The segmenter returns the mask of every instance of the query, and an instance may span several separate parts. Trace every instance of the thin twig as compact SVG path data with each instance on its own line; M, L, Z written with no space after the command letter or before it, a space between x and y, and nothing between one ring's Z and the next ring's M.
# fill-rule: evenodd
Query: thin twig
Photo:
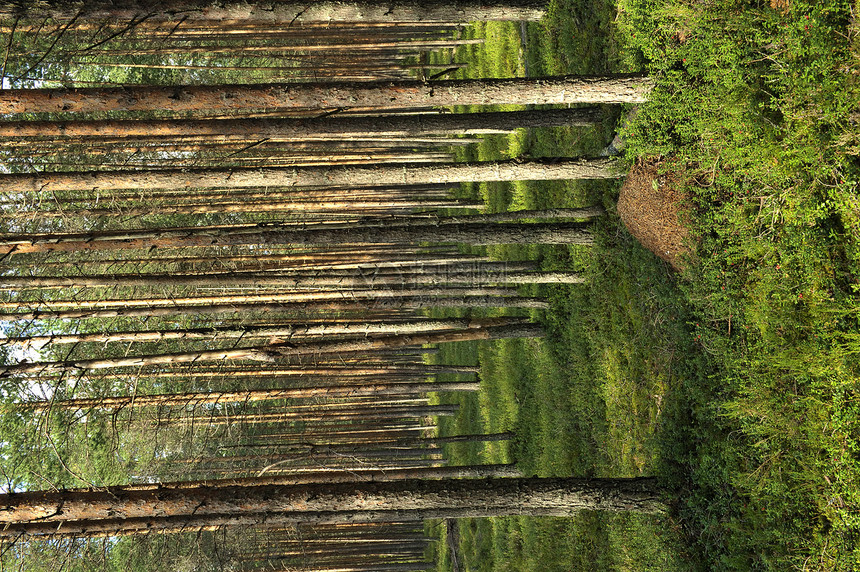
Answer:
M0 67L0 86L2 86L2 82L5 77L5 73L9 56L17 25L19 21L19 18L16 18L11 28L9 39L5 48L4 58L3 60L2 67Z
M83 53L94 49L127 32L152 16L152 14L142 16L139 20L132 19L127 26L116 32L110 35L106 38L81 50L76 50L75 53Z
M33 71L48 57L64 34L73 24L81 14L80 12L75 15L63 29L58 33L56 38L38 61L20 76L23 78Z

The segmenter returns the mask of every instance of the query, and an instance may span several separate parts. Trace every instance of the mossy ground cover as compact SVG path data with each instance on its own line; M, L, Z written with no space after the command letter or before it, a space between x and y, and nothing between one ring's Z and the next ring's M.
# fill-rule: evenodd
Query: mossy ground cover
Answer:
M589 277L586 287L547 287L552 309L534 315L547 326L547 338L465 346L441 357L481 363L484 389L443 432L515 430L518 438L509 445L451 447L454 462L516 462L527 474L602 476L659 475L676 505L669 520L590 514L567 520L508 518L462 524L462 562L467 570L857 570L858 399L858 207L858 43L853 1L792 2L620 0L613 2L553 2L543 22L525 25L525 42L520 24L482 25L469 32L489 39L485 47L471 47L475 75L499 76L640 71L655 77L657 87L624 130L630 144L623 161L661 156L688 193L693 252L682 275L676 275L628 236L613 211L617 184L576 182L481 185L468 190L494 210L604 204L609 214L596 223L594 248L498 247L490 253L505 259L537 258L545 268L577 268ZM610 139L622 110L606 107L606 121L592 129L553 129L493 138L464 158L594 155Z

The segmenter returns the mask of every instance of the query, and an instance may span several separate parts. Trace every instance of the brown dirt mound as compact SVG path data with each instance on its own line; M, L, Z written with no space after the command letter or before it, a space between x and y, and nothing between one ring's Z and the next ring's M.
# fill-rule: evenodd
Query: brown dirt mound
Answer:
M682 255L690 253L684 242L688 236L687 228L683 223L685 217L682 206L687 197L683 192L678 190L678 179L671 170L661 174L658 169L662 163L658 161L637 161L622 186L617 206L617 210L628 231L645 247L667 262L676 270L681 270L683 263Z

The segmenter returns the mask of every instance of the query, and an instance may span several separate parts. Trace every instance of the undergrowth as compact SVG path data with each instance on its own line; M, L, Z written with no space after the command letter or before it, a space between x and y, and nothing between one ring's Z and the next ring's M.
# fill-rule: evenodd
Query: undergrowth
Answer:
M688 426L676 427L675 441L664 456L675 487L686 492L678 515L712 570L853 570L860 567L858 545L858 385L858 179L858 41L852 1L770 3L733 0L699 2L620 0L618 24L628 67L646 71L658 81L655 91L628 126L629 157L665 157L666 167L679 171L691 199L693 254L681 285L695 315L694 335L715 370L709 382L683 387L692 411Z

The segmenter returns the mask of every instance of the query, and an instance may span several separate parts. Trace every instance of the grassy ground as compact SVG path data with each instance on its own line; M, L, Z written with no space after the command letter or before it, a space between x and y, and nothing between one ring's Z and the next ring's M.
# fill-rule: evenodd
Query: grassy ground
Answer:
M613 212L618 187L602 183L482 185L469 191L484 198L491 210L603 203L610 213L594 227L598 242L592 249L535 247L493 249L492 254L506 259L537 258L548 268L578 268L589 276L588 286L548 288L552 309L535 317L547 323L547 339L448 348L442 358L482 364L483 391L445 431L516 430L517 441L480 450L460 444L449 451L456 462L516 461L527 474L617 476L658 474L677 503L670 521L588 514L569 520L511 518L468 522L462 526L462 556L468 570L857 570L858 370L857 272L860 262L858 206L858 50L851 1L793 2L620 0L613 2L553 2L544 22L528 25L524 44L519 25L485 25L472 31L489 39L485 48L472 47L473 75L495 76L644 71L657 80L657 88L625 131L631 143L625 160L661 156L688 188L694 253L683 276L675 275L629 237ZM611 137L620 110L606 108L606 122L593 129L558 129L491 139L467 158L594 155Z
M547 325L548 337L540 340L509 340L492 344L447 345L438 359L447 363L481 363L482 391L475 397L457 396L462 409L457 418L442 420L442 433L466 433L514 430L517 436L512 443L494 443L481 447L463 444L449 446L448 454L454 463L516 462L524 474L546 476L631 476L656 474L659 421L666 389L677 382L676 358L690 341L673 277L664 264L640 247L622 228L613 210L619 186L617 182L561 181L476 185L466 191L485 200L490 211L604 204L610 213L595 226L598 244L595 248L534 246L490 248L490 255L506 260L537 259L544 268L574 268L588 275L588 287L546 286L539 292L548 296L553 309L533 316ZM689 570L678 534L658 518L587 513L571 519L506 518L462 521L460 563L463 570L559 571L584 570ZM614 69L617 58L606 29L613 15L611 2L591 3L587 10L574 2L554 4L546 21L528 25L524 43L520 24L477 25L469 34L487 38L485 46L468 46L471 76L508 77L570 73L600 73ZM465 160L521 156L594 156L611 140L621 108L606 106L604 122L592 128L556 128L492 138L461 157ZM438 555L441 570L450 569L449 555L443 549Z

